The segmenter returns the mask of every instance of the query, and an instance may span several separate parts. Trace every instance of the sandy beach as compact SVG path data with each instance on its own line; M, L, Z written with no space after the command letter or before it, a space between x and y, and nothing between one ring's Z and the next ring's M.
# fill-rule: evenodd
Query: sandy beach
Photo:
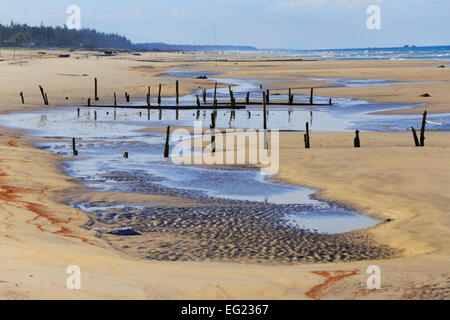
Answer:
M221 228L229 215L218 213L212 224L205 220L208 232L194 239L195 223L183 225L175 214L165 222L173 228L146 235L156 248L165 242L181 244L177 252L163 252L148 257L139 250L139 241L98 234L89 224L100 225L88 215L65 204L68 198L101 201L144 201L156 207L169 206L169 211L198 206L198 201L167 196L93 192L65 174L61 165L62 157L32 146L38 139L25 136L21 131L0 128L0 299L448 299L450 295L449 205L450 201L450 140L447 132L427 132L426 148L414 148L411 133L361 132L362 149L353 148L354 133L312 132L312 149L304 150L303 132L280 132L280 170L274 181L320 189L319 198L344 204L365 214L387 221L369 229L321 239L320 235L299 237L279 230L264 229L254 222L246 224L246 219L256 219L253 210L246 216L233 215L242 238L231 239L225 248L211 240L227 232ZM98 77L100 104L112 104L115 91L121 104L125 101L124 93L143 100L150 85L154 97L161 82L164 96L174 97L176 78L161 75L180 67L205 72L221 72L216 78L259 79L275 95L292 87L294 94L308 94L312 85L319 96L353 98L382 103L403 103L421 105L389 112L397 114L420 114L426 109L432 114L450 112L449 98L450 68L438 68L445 62L420 60L404 61L274 61L272 55L256 63L252 56L152 53L135 56L125 53L112 57L98 57L92 52L73 52L70 58L57 58L58 52L12 51L2 50L0 80L2 98L1 113L44 108L38 85L45 87L51 107L86 105L88 98L94 98L94 78ZM332 78L359 79L380 79L403 82L395 85L347 87L333 86ZM78 264L82 270L82 290L71 291L66 288L66 268ZM211 80L179 78L181 94L215 86ZM366 269L376 264L382 269L382 289L368 291ZM232 240L242 243L245 239L248 250L234 259ZM288 259L290 252L279 252L279 247L292 247L294 257L300 253L306 259ZM25 104L20 101L19 92L24 92ZM200 57L215 60L194 62ZM309 247L310 243L319 243L322 247ZM427 92L432 97L420 97ZM225 204L211 203L212 207Z

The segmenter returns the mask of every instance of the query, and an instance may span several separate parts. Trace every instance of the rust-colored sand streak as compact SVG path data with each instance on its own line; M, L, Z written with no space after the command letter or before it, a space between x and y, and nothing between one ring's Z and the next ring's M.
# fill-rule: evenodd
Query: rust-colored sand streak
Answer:
M18 145L15 141L11 139L12 140L10 140L7 142L5 143L9 146L14 147L18 147Z
M33 218L28 220L27 223L31 223L36 222L39 218L43 218L53 225L57 225L60 229L57 231L50 233L59 234L71 238L78 239L88 244L88 239L81 237L72 234L71 230L66 227L62 227L61 224L69 223L72 219L66 219L66 220L58 218L47 212L45 206L35 203L21 200L21 195L28 194L36 194L36 192L30 189L23 188L4 185L0 185L0 200L1 200L10 205L18 208L22 206L26 208L29 211L35 214ZM36 228L42 232L48 232L42 224L36 223ZM5 220L9 220L15 215L5 210ZM48 188L43 188L37 194L43 195Z
M8 239L14 240L18 242L22 241L20 239L10 235L6 234L3 236Z
M320 300L324 295L323 290L331 284L344 279L359 274L359 269L355 269L350 271L339 270L335 271L311 271L311 273L316 274L322 276L327 279L322 283L313 287L307 292L305 294L311 298L315 300Z

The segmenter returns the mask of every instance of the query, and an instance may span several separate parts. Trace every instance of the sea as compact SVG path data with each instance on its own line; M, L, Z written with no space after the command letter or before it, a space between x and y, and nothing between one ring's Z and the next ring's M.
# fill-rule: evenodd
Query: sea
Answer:
M450 60L450 45L445 46L411 46L397 47L375 48L364 48L342 49L329 49L307 50L264 50L268 53L280 53L287 57L319 58L329 60L407 60L411 59L430 60Z

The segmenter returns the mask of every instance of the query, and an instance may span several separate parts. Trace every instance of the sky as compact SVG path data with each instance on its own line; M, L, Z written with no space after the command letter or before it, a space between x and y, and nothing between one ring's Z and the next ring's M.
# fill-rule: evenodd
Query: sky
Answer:
M450 45L450 0L444 0L129 0L125 1L107 0L0 0L0 23L8 24L12 21L34 25L65 25L69 15L66 11L70 5L78 5L81 10L81 26L85 28L94 28L100 31L116 33L127 36L132 42L163 42L177 44L201 44L250 45L259 48L308 49L383 47L410 45ZM367 14L367 8L374 4L380 8L381 29L368 30L367 21L371 14Z

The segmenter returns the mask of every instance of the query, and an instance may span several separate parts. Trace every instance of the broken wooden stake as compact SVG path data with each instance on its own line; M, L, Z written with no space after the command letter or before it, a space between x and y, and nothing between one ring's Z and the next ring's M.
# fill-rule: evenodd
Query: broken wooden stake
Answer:
M311 88L310 99L310 105L313 105L314 99L314 88Z
M201 106L200 100L198 95L196 95L197 106L200 108Z
M291 89L289 89L288 99L289 101L289 105L292 105L294 101L294 95L291 93Z
M178 106L179 102L179 82L177 79L176 84L176 103Z
M45 93L43 88L41 88L43 87L39 85L39 86L43 100L45 105L46 105L50 104L48 102L47 94Z
M79 119L80 115L80 108L77 108L77 116Z
M269 104L270 104L270 91L271 90L267 89L266 96L266 103Z
M117 99L115 91L114 94L114 107L117 107Z
M420 147L420 145L416 130L415 131L414 127L411 127L411 129L412 131L415 144L416 147Z
M359 135L360 131L358 130L357 129L355 133L356 135L354 141L354 146L355 148L359 148L361 147L360 143L360 139Z
M97 111L94 111L94 120L97 121Z
M76 139L74 138L73 137L72 142L73 154L74 156L78 156L78 151L76 149Z
M212 112L211 115L211 123L210 127L211 133L211 145L212 151L210 152L215 153L216 151L216 139L215 135L216 121L216 116L215 112Z
M23 105L24 103L24 97L23 92L20 92L20 95L21 99Z
M206 104L207 103L206 98L207 100L207 90L205 89L204 88L202 93L203 95L203 104Z
M263 90L263 129L266 130L267 130L267 119L266 102L266 94Z
M151 104L151 88L149 85L147 95L147 106L149 106L150 108Z
M425 129L427 116L427 112L426 109L423 115L421 130L420 139L420 146L423 147L425 146Z
M95 101L98 101L99 100L98 93L98 82L96 77L95 80Z
M161 103L161 96L162 86L163 85L159 84L158 99L158 105L162 104Z
M91 106L91 98L88 98L87 105L90 106Z
M170 144L170 126L167 127L166 140L165 145L164 158L169 158Z
M305 148L308 149L310 148L310 137L309 128L309 124L307 121L306 126L306 132L304 136Z
M249 104L250 102L250 92L247 92L246 99L246 104Z

